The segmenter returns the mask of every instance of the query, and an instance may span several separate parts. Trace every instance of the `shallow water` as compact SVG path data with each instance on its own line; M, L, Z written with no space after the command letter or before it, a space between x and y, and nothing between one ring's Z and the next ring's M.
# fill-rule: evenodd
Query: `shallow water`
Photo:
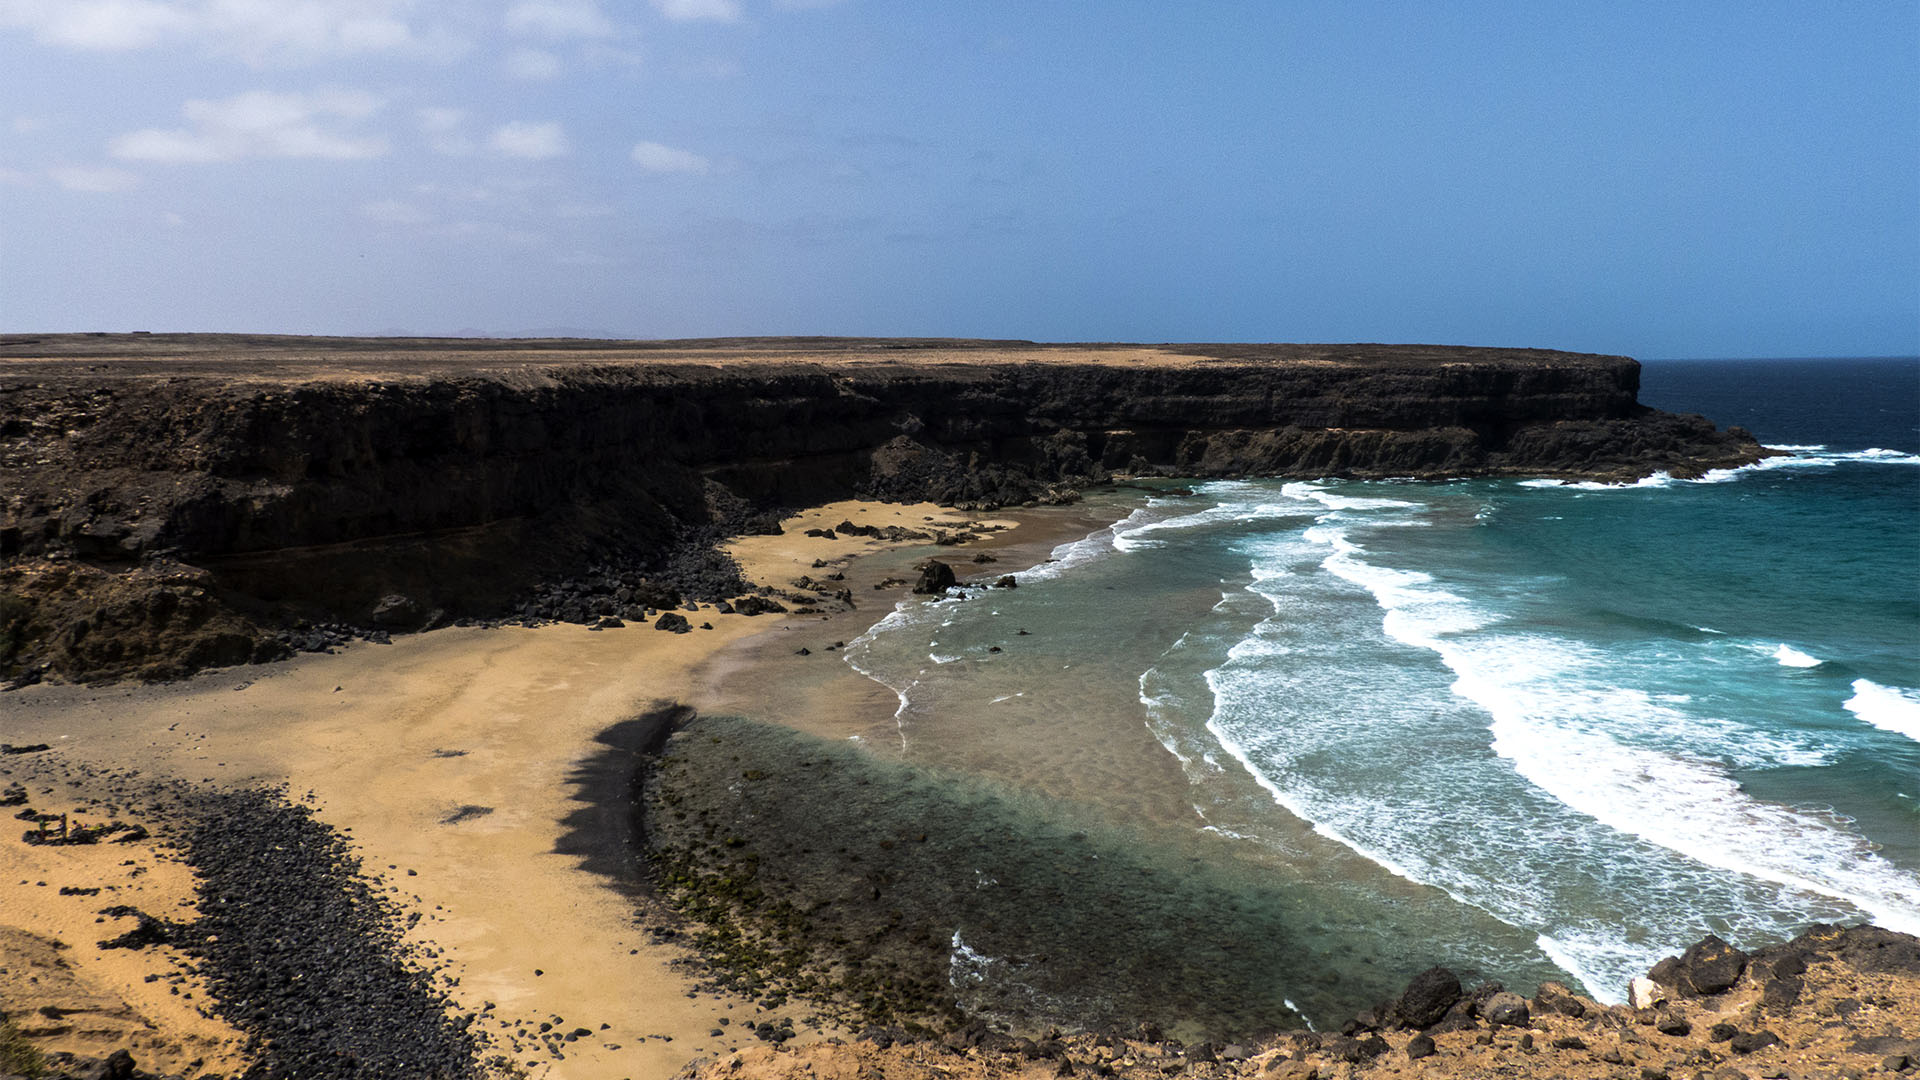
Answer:
M1920 369L1910 362L1649 364L1643 401L1745 425L1789 456L1690 482L1658 478L1625 488L1509 480L1442 483L1224 482L1158 498L1019 576L1020 588L905 605L848 648L846 661L899 696L894 725L863 738L871 754L949 769L1121 830L1141 849L1196 859L1233 888L1302 898L1311 916L1287 929L1316 955L1355 948L1485 971L1523 988L1552 976L1618 1001L1629 977L1709 930L1746 945L1779 939L1809 922L1871 918L1894 929L1920 930Z

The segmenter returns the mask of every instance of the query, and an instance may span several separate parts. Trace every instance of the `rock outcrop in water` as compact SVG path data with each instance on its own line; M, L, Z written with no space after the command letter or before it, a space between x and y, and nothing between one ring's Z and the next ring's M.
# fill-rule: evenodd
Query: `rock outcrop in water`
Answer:
M1521 474L1628 479L1662 468L1682 475L1754 461L1765 452L1742 432L1637 405L1638 364L1626 358L1552 352L1407 346L1047 346L1016 342L782 339L650 343L268 338L203 335L0 336L0 678L174 677L204 666L262 660L337 640L352 627L412 629L462 617L600 617L625 613L615 595L656 589L717 599L739 585L723 566L693 554L723 534L767 527L764 510L850 496L997 506L1060 501L1113 475L1426 477ZM530 603L536 588L565 578L578 586Z

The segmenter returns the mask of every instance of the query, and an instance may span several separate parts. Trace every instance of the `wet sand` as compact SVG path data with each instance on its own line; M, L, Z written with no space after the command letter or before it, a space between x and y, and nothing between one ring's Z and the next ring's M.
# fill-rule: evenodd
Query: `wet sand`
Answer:
M596 1033L566 1045L563 1060L529 1048L515 1057L554 1078L668 1077L691 1059L738 1047L757 1006L698 991L674 964L682 950L655 943L636 917L632 880L607 875L607 832L625 824L593 812L605 795L607 763L634 748L599 744L599 735L661 702L684 701L703 711L735 711L820 732L872 730L890 724L894 697L839 663L834 643L853 639L908 593L905 584L874 589L932 555L968 571L1008 572L1044 558L1046 549L1104 523L1086 509L1052 508L988 518L932 507L840 502L787 521L783 536L742 538L732 548L752 581L785 589L797 577L844 573L857 608L826 615L721 615L708 608L687 616L714 629L676 635L637 625L598 632L578 626L444 630L266 666L228 669L164 686L37 686L0 698L0 742L53 744L49 756L73 764L232 784L286 784L293 798L311 797L322 821L344 831L402 909L423 916L408 937L439 954L460 1007L477 1011L491 1001L509 1029L546 1022ZM61 884L114 884L127 869L70 848L34 847L0 836L0 924L73 944L63 955L77 973L162 1030L188 1036L211 1072L232 1032L183 1008L165 980L144 981L165 950L103 955L91 942L121 929L92 924L95 897L48 897ZM862 524L951 529L966 521L1001 523L1007 530L959 547L803 536L849 517ZM175 865L146 874L139 906L171 912L191 896L190 883ZM1004 565L969 562L981 550L1007 552Z

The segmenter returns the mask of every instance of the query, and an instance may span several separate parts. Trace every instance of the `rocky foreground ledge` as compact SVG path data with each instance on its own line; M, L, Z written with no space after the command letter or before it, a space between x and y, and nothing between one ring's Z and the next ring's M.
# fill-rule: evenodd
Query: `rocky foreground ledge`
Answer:
M658 342L364 339L135 334L0 336L0 681L174 678L204 667L268 660L362 636L478 619L586 621L738 596L746 584L708 549L717 536L777 528L766 511L858 495L984 507L1064 501L1117 475L1423 477L1520 474L1627 480L1665 469L1679 476L1752 462L1766 453L1744 432L1639 406L1635 360L1542 350L1363 345L1075 345L910 339L755 339Z
M993 1077L1111 1077L1156 1080L1182 1076L1210 1080L1351 1080L1362 1077L1531 1078L1542 1080L1850 1080L1867 1077L1920 1075L1920 939L1872 927L1815 926L1787 943L1746 954L1711 936L1634 982L1632 1006L1607 1006L1548 982L1529 1000L1491 983L1468 989L1444 967L1423 972L1396 998L1348 1022L1337 1032L1295 1032L1253 1044L1183 1044L1165 1039L1149 1024L1134 1037L1082 1034L1037 1039L996 1034L981 1022L941 1038L907 1041L878 1030L856 1041L756 1048L718 1060L693 1062L682 1080L972 1080Z

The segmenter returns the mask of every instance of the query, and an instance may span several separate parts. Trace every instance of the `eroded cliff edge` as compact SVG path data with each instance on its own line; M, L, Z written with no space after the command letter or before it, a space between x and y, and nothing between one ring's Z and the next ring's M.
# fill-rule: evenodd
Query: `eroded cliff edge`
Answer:
M721 597L739 583L696 556L701 544L723 533L763 527L765 510L855 495L997 506L1056 500L1115 475L1412 477L1521 474L1626 480L1662 469L1681 475L1748 463L1766 454L1746 433L1638 405L1638 363L1628 358L1547 351L1375 345L1075 345L907 339L741 339L665 342L344 339L145 334L0 336L0 679L172 678L200 667L274 658L298 642L286 630L331 621L405 629L444 619L524 616L529 589L563 577L585 583L581 611L630 602L659 607L685 593Z

